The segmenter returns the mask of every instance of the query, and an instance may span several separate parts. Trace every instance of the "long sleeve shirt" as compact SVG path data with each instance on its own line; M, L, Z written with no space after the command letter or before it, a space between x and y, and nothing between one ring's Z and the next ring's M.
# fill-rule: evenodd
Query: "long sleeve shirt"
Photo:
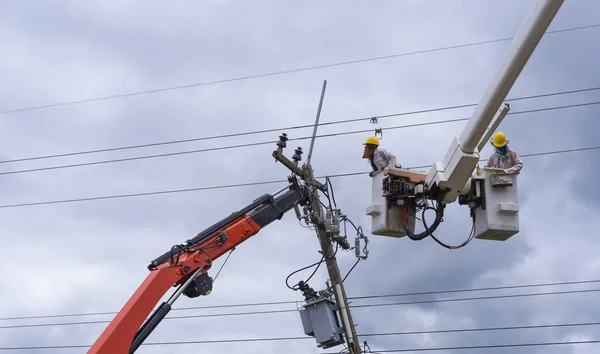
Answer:
M518 172L523 168L523 164L517 152L507 147L506 152L504 155L496 151L488 160L486 167L502 168L505 172L510 173Z
M374 153L371 160L371 164L373 168L373 171L377 171L385 168L392 167L392 168L396 166L396 156L386 150L381 148L377 148Z

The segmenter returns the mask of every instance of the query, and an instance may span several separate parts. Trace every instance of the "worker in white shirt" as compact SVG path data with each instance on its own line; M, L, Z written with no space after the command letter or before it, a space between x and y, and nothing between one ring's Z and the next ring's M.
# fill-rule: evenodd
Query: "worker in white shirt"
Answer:
M490 167L502 169L507 173L514 173L518 172L523 168L523 164L517 152L508 146L509 141L504 133L500 132L497 132L490 141L495 150L494 154L489 158L486 167Z
M401 168L401 165L397 164L396 157L395 155L382 148L379 147L379 141L375 136L370 136L363 145L365 146L364 150L363 157L368 159L370 163L372 168L372 172L368 173L371 178L375 172L389 167L394 168Z

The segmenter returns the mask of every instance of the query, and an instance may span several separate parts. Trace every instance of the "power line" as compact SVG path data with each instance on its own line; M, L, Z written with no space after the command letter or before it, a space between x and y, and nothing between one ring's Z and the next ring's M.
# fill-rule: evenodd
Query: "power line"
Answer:
M434 351L468 350L479 349L509 348L527 347L544 346L576 345L585 344L595 344L600 343L600 340L591 340L587 341L556 342L536 343L508 344L489 345L471 346L447 347L422 348L400 349L376 350L375 353L388 353L411 352ZM340 353L335 353L331 352L331 354L338 354ZM328 353L319 353L322 354L330 354Z
M87 99L68 101L50 104L0 111L0 115L36 110L94 102L106 100L136 96L155 93L198 87L230 82L246 80L266 77L320 69L367 62L396 58L406 56L435 52L468 47L505 41L513 39L515 37L506 37L495 39L435 48L375 57L319 65L293 69L257 74L240 77L203 82L157 89L140 91L122 94L111 95ZM591 25L581 26L549 31L546 31L545 35L563 32L573 31L600 27L600 23Z
M399 297L411 296L434 295L467 292L477 292L495 290L521 289L525 288L549 286L574 285L598 283L600 279L598 280L593 280L571 281L565 282L545 283L514 285L490 287L485 287L449 290L437 291L417 292L396 294L376 295L357 296L349 298L353 300L372 299L378 298Z
M588 289L586 290L581 290L559 291L540 293L516 294L504 295L488 296L465 298L446 299L426 300L422 300L402 302L398 302L375 304L354 305L349 307L356 308L376 307L395 306L403 305L424 304L439 303L452 302L475 301L481 300L502 299L526 297L538 296L555 295L576 294L583 293L600 292L600 289Z
M146 196L150 196L164 194L170 194L188 192L222 189L261 185L281 183L287 183L287 180L273 180L271 181L265 181L233 184L183 189L148 192L94 197L86 197L82 198L47 201L24 203L0 205L0 209L44 205L89 201L113 199ZM520 155L521 158L577 152L596 150L600 149L600 146L577 148L525 154ZM368 172L354 172L348 173L327 175L331 178L355 176L368 174ZM431 165L412 166L411 169L418 169L431 167ZM488 160L486 159L480 159L480 163ZM324 178L328 176L319 176L316 178Z
M1 160L0 164L55 158L82 155L97 153L132 149L200 141L266 133L301 129L314 127L314 124L310 125L301 125L259 130L225 134L208 136L195 138L183 139L117 147L73 152L57 154L36 156L6 160ZM377 116L378 119L435 112L476 106L476 103L468 104L448 106L396 113ZM555 96L600 90L600 86L587 88L524 96L506 99L507 102ZM349 123L369 120L374 117L361 117L357 118L319 123L318 126L324 126ZM189 153L212 151L212 149L205 149L188 152ZM230 148L253 146L251 145L235 145ZM458 120L453 120L450 122L465 120L469 118ZM518 114L518 112L512 112L511 114ZM291 139L295 141L300 139ZM260 145L265 143L257 143ZM215 148L218 150L223 148Z
M471 301L492 300L527 297L547 296L585 293L600 292L600 289L589 289L585 290L555 291L554 292L534 293L486 296L463 298L427 300L422 300L373 304L351 305L350 309L378 307L424 304ZM163 320L173 320L190 319L218 317L241 316L289 313L298 312L298 309L284 309L280 310L268 310L209 314L189 315L185 315L166 317ZM0 326L0 329L30 328L63 326L85 325L94 324L107 324L111 322L110 320L97 320L95 321L82 321L55 323L42 323L30 324L8 325ZM188 310L196 309L192 307Z
M256 146L260 145L275 144L274 140L267 141L234 145L228 145L220 147L199 149L175 152L116 159L80 163L19 170L3 172L0 172L0 176L5 175L27 173L78 167L139 160L173 156L213 151ZM558 106L533 109L508 113L513 115L572 108L595 105L600 104L600 100L592 102ZM441 124L450 123L469 120L471 118L458 118L456 119L451 119L402 125L383 128L383 131ZM370 132L374 129L364 129L358 130L317 135L316 138L326 138ZM287 141L295 141L311 139L312 135L296 138L291 138Z
M475 328L453 329L432 330L422 331L391 332L385 333L361 334L362 337L377 336L392 336L409 335L432 334L455 333L473 332L494 331L520 330L531 329L552 328L575 327L600 325L600 322L587 322L585 323L554 324L538 325L531 325L511 326L495 327Z
M600 279L593 280L569 281L562 282L528 284L486 287L429 291L376 295L372 295L349 297L348 300L357 300L381 298L433 295L467 292L477 292L495 290L520 289L526 288L552 286L575 285L599 283ZM300 301L287 300L289 301L277 301L234 304L210 305L205 306L173 308L171 311L196 310L241 307L266 306L292 304L296 304ZM94 316L99 315L113 315L118 313L114 311L112 312L99 312L71 314L38 315L34 316L8 317L0 318L0 320L11 320L34 319L50 318L69 317Z
M599 325L600 321L596 323L585 323L567 324L545 325L523 326L488 328L460 329L433 331L395 332L388 332L364 334L358 336L363 337L398 336L403 335L467 332L527 329L583 326L594 325ZM274 337L207 340L179 341L151 342L143 343L142 346L156 346L179 345L202 344L216 344L248 342L286 341L309 340L314 340L314 338L307 336L290 336L288 337ZM452 350L465 349L481 349L505 347L513 347L570 344L588 344L600 342L600 341L580 341L574 342L513 344L482 346L472 346L437 348L426 348L391 350L378 350L375 352L422 351ZM0 350L29 350L52 349L64 349L89 348L91 345L68 345L64 346L39 346L17 347L0 347Z

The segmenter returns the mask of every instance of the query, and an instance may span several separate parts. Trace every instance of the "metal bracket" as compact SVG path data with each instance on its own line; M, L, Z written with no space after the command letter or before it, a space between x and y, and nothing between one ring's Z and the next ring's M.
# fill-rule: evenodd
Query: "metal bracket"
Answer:
M273 151L272 155L275 159L276 162L280 162L290 170L296 175L305 181L305 175L301 168L298 165L301 158L301 154L303 153L301 148L296 149L293 157L294 161L293 162L284 155L283 154L283 150L286 146L286 142L288 139L286 134L282 133L280 139L277 143L278 148L274 151ZM317 181L314 182L316 188L326 193L328 189L327 185Z

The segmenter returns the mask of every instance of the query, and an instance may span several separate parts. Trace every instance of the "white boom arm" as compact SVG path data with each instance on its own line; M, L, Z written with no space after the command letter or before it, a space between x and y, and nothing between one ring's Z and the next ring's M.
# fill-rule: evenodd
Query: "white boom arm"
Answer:
M426 184L429 188L436 187L446 190L444 200L445 204L454 202L459 195L464 193L470 178L480 158L479 153L489 137L501 122L508 110L508 106L500 107L547 29L565 0L534 0L532 5L506 53L503 57L499 67L490 85L478 104L467 125L459 137L455 138L443 161L435 163L426 178Z

